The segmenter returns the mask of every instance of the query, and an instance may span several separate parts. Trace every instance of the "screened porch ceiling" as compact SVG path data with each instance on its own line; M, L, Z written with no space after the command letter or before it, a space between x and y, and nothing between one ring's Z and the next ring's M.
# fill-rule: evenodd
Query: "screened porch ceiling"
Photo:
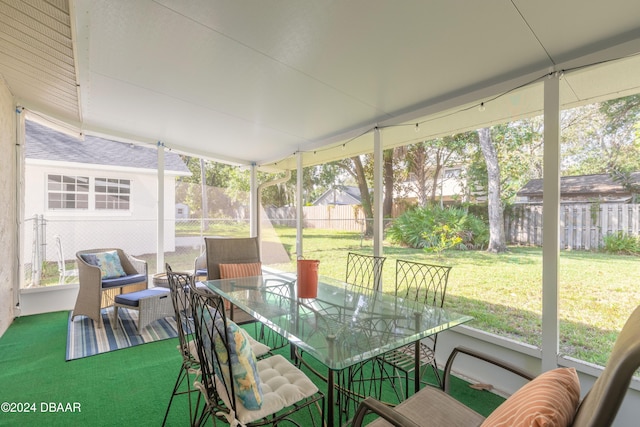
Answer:
M428 1L424 0L276 1L158 0L1 0L0 5L0 73L19 104L32 112L32 117L51 119L73 132L104 136L114 139L163 145L174 150L234 164L295 169L297 152L304 152L303 165L311 165L373 151L373 128L380 128L383 147L387 148L542 113L544 80L549 73L565 70L561 82L561 103L567 107L640 92L640 2L627 0L546 0Z

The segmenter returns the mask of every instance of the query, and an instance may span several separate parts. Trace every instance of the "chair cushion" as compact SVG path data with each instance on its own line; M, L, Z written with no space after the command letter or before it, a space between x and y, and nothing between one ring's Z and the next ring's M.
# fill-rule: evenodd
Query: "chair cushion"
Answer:
M102 285L101 283L102 288L109 288L125 286L131 284L139 283L143 282L147 280L147 276L141 273L139 274L129 275L116 278L106 279L102 279Z
M482 415L476 412L454 398L437 387L425 386L419 392L397 405L394 409L417 424L421 425L438 426L479 426L485 418ZM392 424L382 418L377 418L366 427L392 427Z
M514 426L519 425L534 426L567 426L572 424L580 399L580 385L577 373L574 368L558 368L542 374L521 388L496 409L484 422L481 426Z
M230 378L229 365L227 359L228 355L233 373L234 388L236 395L247 409L254 410L260 409L262 405L262 390L257 368L257 360L250 343L249 335L233 321L227 320L226 326L227 340L229 348L228 354L219 334L215 334L213 346L217 357L211 360L217 360L221 363L214 363L214 369L217 375L224 377L226 383L230 385ZM222 317L216 317L215 322L216 331L222 330Z
M101 279L118 278L126 275L126 274L123 268L117 251L108 251L106 252L102 252L86 254L80 254L84 261L91 265L99 267L101 271Z
M251 277L256 276L260 276L262 273L261 266L261 262L251 263L227 264L219 264L220 272L221 279L230 278Z
M119 304L125 305L133 307L138 307L141 299L157 296L166 295L170 293L170 290L166 288L161 287L159 288L152 288L139 291L133 292L117 295L114 297L114 301Z
M236 418L241 424L246 424L276 412L316 393L318 389L312 381L289 361L279 354L257 361L257 367L262 384L263 394L263 403L260 410L250 410L241 404L237 406ZM228 406L228 398L223 394L222 398Z

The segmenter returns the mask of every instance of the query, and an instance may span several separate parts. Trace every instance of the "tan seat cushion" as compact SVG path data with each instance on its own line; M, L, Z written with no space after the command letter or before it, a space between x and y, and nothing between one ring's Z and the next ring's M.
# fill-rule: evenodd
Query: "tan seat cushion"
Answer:
M471 427L478 426L483 422L484 417L453 398L439 389L432 387L425 387L416 394L405 401L396 406L395 409L419 425L440 426L467 426ZM393 426L385 420L379 418L368 425L377 427L388 426Z

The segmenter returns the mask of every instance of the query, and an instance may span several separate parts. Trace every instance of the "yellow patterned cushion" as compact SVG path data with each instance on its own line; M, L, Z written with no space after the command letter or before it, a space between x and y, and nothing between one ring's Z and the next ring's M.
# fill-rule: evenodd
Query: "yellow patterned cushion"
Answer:
M262 274L261 267L261 262L251 263L227 264L219 264L220 272L220 276L222 279L235 278L248 277L259 276Z
M574 368L557 368L540 375L517 391L495 410L483 423L481 427L516 426L529 426L533 427L542 426L548 427L555 426L567 426L572 424L580 399L580 385L577 373Z
M218 376L223 378L228 390L230 390L230 383L233 379L235 393L246 408L252 410L257 410L261 408L263 396L260 379L256 366L257 362L256 357L251 347L249 334L231 320L226 321L226 329L228 352L220 334L215 334L213 346L216 355L214 367ZM222 318L216 317L215 326L217 331L223 331ZM232 379L230 373L230 366L233 373Z

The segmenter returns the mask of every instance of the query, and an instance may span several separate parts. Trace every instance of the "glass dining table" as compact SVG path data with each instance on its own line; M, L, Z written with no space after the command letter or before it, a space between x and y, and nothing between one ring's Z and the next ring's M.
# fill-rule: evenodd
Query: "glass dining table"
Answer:
M308 354L327 368L327 424L331 426L334 421L334 374L338 372L402 346L413 343L418 346L421 339L469 321L472 317L452 312L448 310L425 305L415 301L345 283L335 279L320 276L316 298L298 298L295 276L265 275L254 277L214 280L202 282L212 291L252 316L267 327L290 340L292 357L299 357L300 352ZM420 385L419 376L420 369L415 369L416 392ZM420 362L416 359L417 368Z

